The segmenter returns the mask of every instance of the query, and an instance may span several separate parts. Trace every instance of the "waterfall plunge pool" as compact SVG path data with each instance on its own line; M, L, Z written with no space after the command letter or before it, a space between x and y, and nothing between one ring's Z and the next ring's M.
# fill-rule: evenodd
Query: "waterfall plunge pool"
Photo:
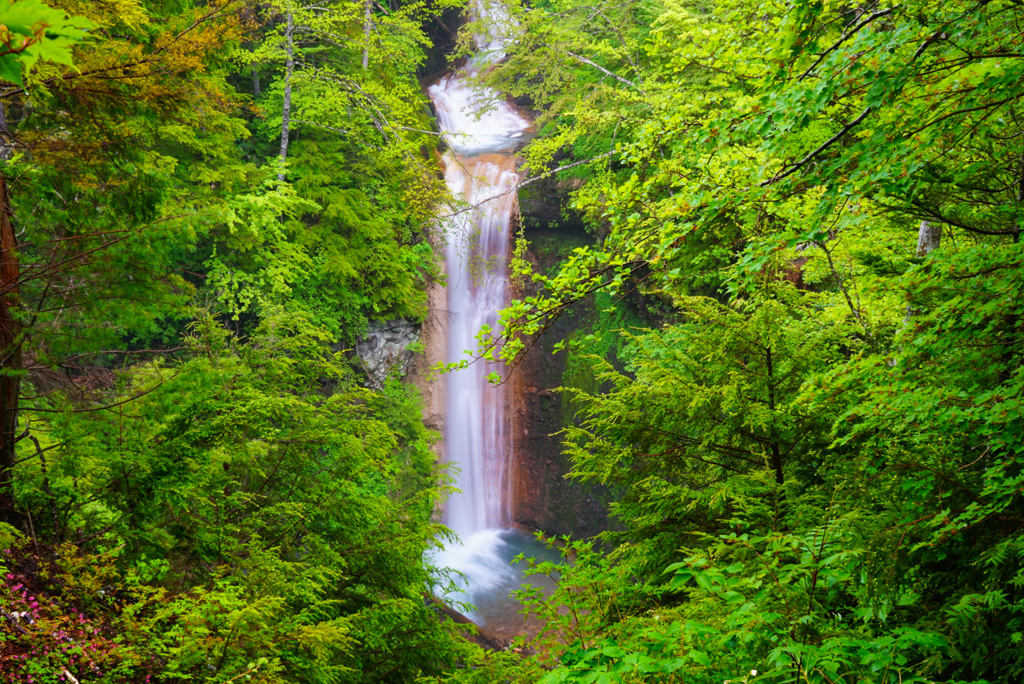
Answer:
M538 575L523 576L527 565L525 560L513 564L513 559L523 553L524 559L533 558L538 562L565 563L558 548L548 548L546 543L527 530L515 527L504 529L491 529L474 533L458 544L453 543L433 555L433 562L440 568L453 568L459 570L465 577L453 576L458 588L443 597L446 602L471 604L474 610L465 612L466 616L489 633L507 642L518 636L533 638L544 624L534 616L527 620L521 613L523 606L511 595L525 585L537 587L548 594L555 589L555 584L548 576Z

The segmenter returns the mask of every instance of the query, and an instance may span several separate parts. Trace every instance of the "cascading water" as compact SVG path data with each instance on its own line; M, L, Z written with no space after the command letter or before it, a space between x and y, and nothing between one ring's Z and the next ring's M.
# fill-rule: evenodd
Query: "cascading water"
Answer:
M446 76L429 90L444 138L450 149L445 156L445 180L453 196L473 207L457 215L447 226L448 310L448 362L465 359L465 351L477 348L476 334L485 326L495 329L498 310L508 304L506 292L510 224L517 205L514 149L529 129L531 123L495 92L469 83L477 69L486 68L500 53L505 40L493 31L476 39L480 54L458 72ZM475 621L507 636L522 630L507 627L518 608L507 595L519 586L520 575L509 562L523 550L529 556L551 556L526 533L511 528L509 464L512 452L503 387L488 383L487 375L496 371L504 375L505 367L481 360L447 375L445 449L448 461L458 463L457 493L448 500L442 521L459 536L461 544L448 546L435 560L440 565L463 572L462 595L450 597L475 604L476 610L471 616ZM499 5L491 5L489 9L476 8L477 15L504 16Z
M430 91L451 150L446 156L446 183L454 196L479 207L459 215L448 225L448 360L464 358L464 351L476 348L476 334L485 326L496 327L498 310L507 304L506 293L509 228L516 201L513 189L518 181L511 150L529 124L506 104L477 121L466 114L477 103L462 73L446 77ZM485 377L497 368L494 363L478 362L447 377L445 446L450 459L460 463L459 487L462 493L449 499L445 515L445 523L462 537L508 525L507 462L511 446L505 424L505 388L492 386Z

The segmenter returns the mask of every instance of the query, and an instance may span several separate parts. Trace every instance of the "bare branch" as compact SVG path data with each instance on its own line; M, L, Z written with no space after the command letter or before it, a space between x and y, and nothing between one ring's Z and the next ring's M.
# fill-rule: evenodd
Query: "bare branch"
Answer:
M872 106L869 105L856 119L848 123L834 136L806 156L783 173L759 184L759 187L769 186L780 180L785 178L794 173L818 156L822 152L837 142L847 133L862 122L872 110Z
M612 151L587 159L560 166L528 179L511 187L509 189L491 196L475 204L469 205L449 214L438 217L440 219L448 219L478 208L491 201L498 198L517 191L521 188L532 183L542 180L558 172L593 162L613 155L617 153L616 151Z
M570 51L566 51L567 54L582 63L588 65L617 80L624 84L643 92L643 90L635 83L618 75L617 75L594 62L586 58L576 54Z

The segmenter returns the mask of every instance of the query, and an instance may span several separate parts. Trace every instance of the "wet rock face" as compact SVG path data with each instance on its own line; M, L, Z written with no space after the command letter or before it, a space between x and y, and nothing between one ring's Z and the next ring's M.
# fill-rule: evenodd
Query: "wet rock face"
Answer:
M583 483L565 478L571 467L570 459L563 453L562 438L558 433L571 417L561 394L552 390L563 385L566 365L566 351L555 352L555 344L581 328L588 328L592 323L594 305L587 300L562 316L544 333L513 375L513 506L513 518L519 524L557 535L567 534L577 538L592 537L613 525L608 516L608 505L617 498L617 493L596 483ZM524 216L523 224L530 246L525 257L538 271L549 272L575 248L594 241L571 216L567 221L562 209L565 192L553 192L550 199L527 204L533 215ZM516 296L538 295L535 283L524 283Z
M410 346L419 341L419 326L412 322L403 320L381 322L375 321L370 323L365 337L357 343L355 350L368 377L368 385L380 389L391 372L396 373L401 378L407 374L414 352Z
M519 205L523 226L528 232L536 231L543 236L565 235L570 239L575 236L585 235L584 223L575 213L567 209L569 193L577 188L574 182L559 182L554 175L523 187L519 192ZM540 261L547 261L545 254L538 254Z
M458 45L458 32L466 18L463 12L463 8L461 6L448 8L440 16L436 16L425 24L425 29L430 39L430 46L426 51L426 58L424 64L418 68L418 74L425 83L434 80L451 68L449 57L455 53Z

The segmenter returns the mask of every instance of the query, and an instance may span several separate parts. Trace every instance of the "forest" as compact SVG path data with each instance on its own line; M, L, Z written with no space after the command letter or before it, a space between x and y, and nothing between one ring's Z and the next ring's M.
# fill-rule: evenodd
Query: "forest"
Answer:
M1024 6L1017 0L766 0L0 0L0 683L679 683L1011 683L1024 681L1024 96ZM554 346L572 368L557 391L564 410L557 434L574 486L599 485L614 493L607 528L595 538L543 535L564 561L518 558L517 567L553 580L553 592L524 585L521 610L545 621L540 636L494 647L437 607L454 579L433 554L455 537L437 514L457 487L418 388L396 371L376 382L353 350L382 321L427 321L430 289L444 286L444 218L453 208L440 161L445 148L426 87L476 51L488 30L512 37L469 80L530 115L534 131L516 151L521 193L544 180L590 237L542 269L521 226L507 267L513 294L464 359L434 370L440 378L470 363L500 360L516 371L564 321L589 306L597 313Z

